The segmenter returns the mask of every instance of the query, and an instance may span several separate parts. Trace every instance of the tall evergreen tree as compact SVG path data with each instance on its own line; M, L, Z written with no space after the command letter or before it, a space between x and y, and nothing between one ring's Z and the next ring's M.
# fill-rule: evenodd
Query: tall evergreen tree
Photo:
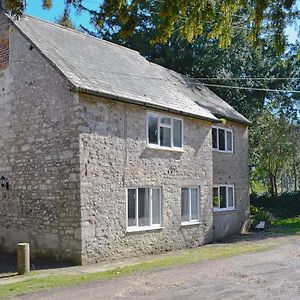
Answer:
M275 47L279 52L283 52L286 42L285 29L287 25L295 20L299 19L299 12L296 5L296 0L215 0L191 0L187 1L179 0L133 0L129 1L125 0L99 0L99 4L98 9L92 10L85 7L83 0L64 0L67 7L71 4L78 9L83 9L89 12L97 25L97 26L104 27L106 22L117 21L120 25L122 37L128 37L133 33L142 25L143 21L140 17L141 12L146 11L152 22L157 19L156 31L151 40L155 42L166 42L172 35L177 30L180 36L190 42L200 36L216 39L221 47L225 47L231 44L237 19L250 25L252 30L248 32L248 37L250 41L256 42L260 37L262 27L267 26L269 31L272 35ZM6 7L12 13L17 16L21 15L24 8L24 0L1 0L5 2ZM52 0L41 0L44 9L52 7ZM242 11L248 12L245 14L241 14Z

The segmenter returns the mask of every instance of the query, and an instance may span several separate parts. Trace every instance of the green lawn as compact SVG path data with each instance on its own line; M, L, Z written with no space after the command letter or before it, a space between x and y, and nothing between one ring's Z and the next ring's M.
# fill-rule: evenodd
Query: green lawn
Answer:
M271 232L277 233L290 234L295 234L300 233L300 217L296 217L298 218L279 219L275 220L272 225Z
M180 265L196 263L202 261L215 259L268 250L272 248L274 244L268 243L261 244L261 243L238 242L240 243L224 244L215 244L192 249L173 252L155 259L142 262L132 265L114 269L109 271L100 272L83 275L50 275L46 277L37 277L40 273L33 273L28 275L24 275L25 280L23 281L0 286L0 299L39 291L51 288L73 285L98 280L108 280L114 278L148 270L152 270L156 268L162 268Z

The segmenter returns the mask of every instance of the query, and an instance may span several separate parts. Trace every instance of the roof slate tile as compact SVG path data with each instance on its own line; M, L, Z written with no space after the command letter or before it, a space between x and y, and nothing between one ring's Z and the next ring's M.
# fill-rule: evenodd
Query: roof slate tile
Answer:
M15 25L65 76L79 91L85 91L108 96L112 98L141 104L209 120L213 122L219 121L217 117L222 116L241 123L249 124L250 122L219 97L203 86L192 87L184 76L175 72L148 61L136 51L90 36L86 34L28 16L24 16L22 19L12 21Z

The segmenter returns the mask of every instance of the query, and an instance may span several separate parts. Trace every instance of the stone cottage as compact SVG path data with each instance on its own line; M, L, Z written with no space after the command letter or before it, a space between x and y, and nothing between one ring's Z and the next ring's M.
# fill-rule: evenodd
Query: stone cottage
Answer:
M85 34L27 16L16 22L0 11L0 179L0 248L5 251L14 251L18 242L30 242L33 256L70 260L78 264L107 260L197 246L240 232L248 218L249 212L248 179L248 120L204 86L191 86L184 76L155 64L149 62L137 52Z

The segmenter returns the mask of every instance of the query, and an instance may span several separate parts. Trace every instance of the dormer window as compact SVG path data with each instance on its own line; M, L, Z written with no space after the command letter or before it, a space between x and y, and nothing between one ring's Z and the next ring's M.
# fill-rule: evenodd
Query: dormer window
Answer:
M212 144L213 150L219 151L222 152L227 152L232 153L233 151L233 131L229 129L228 129L213 127L212 130Z
M171 118L166 116L162 116L154 114L148 114L147 117L147 145L162 148L167 148L182 149L183 145L183 132L182 121L181 119Z

